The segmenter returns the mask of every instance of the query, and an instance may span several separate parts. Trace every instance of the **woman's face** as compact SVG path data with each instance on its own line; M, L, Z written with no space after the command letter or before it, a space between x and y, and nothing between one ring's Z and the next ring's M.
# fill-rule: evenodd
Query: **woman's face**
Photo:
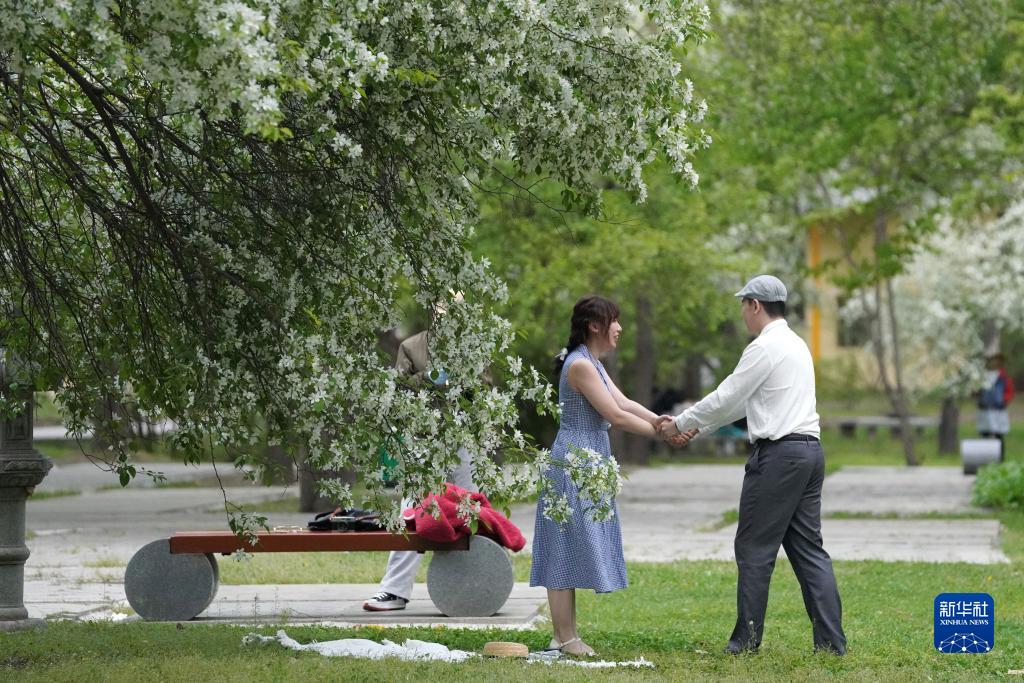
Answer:
M595 347L600 354L616 348L622 328L617 318L609 324L607 330L602 331L600 323L592 322L589 325L589 331L588 344L593 348Z
M618 346L618 335L623 334L623 326L617 324L619 319L615 318L608 327L608 340L611 344L611 348Z
M622 331L622 327L617 318L609 325L606 335L605 342L609 349L615 349L617 346L619 337Z

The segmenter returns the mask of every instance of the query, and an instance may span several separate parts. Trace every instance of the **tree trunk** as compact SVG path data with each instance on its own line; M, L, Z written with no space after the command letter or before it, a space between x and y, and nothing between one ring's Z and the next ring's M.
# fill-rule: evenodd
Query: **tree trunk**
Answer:
M900 423L900 434L906 461L909 466L915 466L919 464L915 452L914 435L911 429L909 420L910 412L907 398L907 394L903 381L903 374L898 322L896 312L896 301L891 279L886 279L887 298L887 307L890 320L890 327L893 356L893 364L895 380L895 399L892 403Z
M914 438L909 425L909 414L903 382L895 303L891 280L886 280L885 285L887 296L883 297L881 280L875 283L875 341L873 345L880 372L881 379L894 414L899 419L899 431L907 466L915 466L919 464L914 451ZM876 249L882 245L886 238L886 211L879 210L875 218L874 242ZM887 347L883 316L886 312L889 316L895 386L889 376L887 356Z
M317 469L309 466L305 459L305 447L299 449L300 458L296 458L297 462L301 460L302 464L298 469L298 473L300 493L300 512L321 512L332 509L336 503L328 498L319 494L315 486L316 482L324 479L339 478L351 485L357 482L356 473L351 469L346 469L339 471Z
M693 354L686 359L684 374L683 391L687 400L695 402L700 400L703 396L702 370L706 363L705 357L700 354Z
M279 445L273 446L267 445L265 452L265 459L268 466L263 480L264 484L292 485L296 480L296 463L284 447Z
M938 436L939 440L938 449L939 454L958 454L959 446L959 405L957 399L952 396L947 396L943 399Z
M999 336L1000 332L998 322L993 319L989 319L984 322L982 328L981 335L983 347L983 353L987 356L996 353L1000 351Z
M327 498L317 493L315 486L316 481L322 478L322 472L317 470L313 470L304 464L299 470L299 484L300 491L299 512L321 512L325 511L330 507L331 503Z
M653 315L649 298L642 295L636 299L636 328L635 359L631 366L632 383L629 398L650 409L653 400L656 363L654 337L652 322ZM630 456L630 461L639 464L648 464L655 442L648 437L628 433L625 438L627 451Z

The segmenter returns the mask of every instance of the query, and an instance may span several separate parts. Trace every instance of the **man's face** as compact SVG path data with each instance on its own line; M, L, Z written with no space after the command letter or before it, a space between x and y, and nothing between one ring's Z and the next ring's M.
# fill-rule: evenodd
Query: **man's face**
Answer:
M753 334L755 330L754 319L759 309L759 306L755 300L749 299L741 299L741 315L749 333Z

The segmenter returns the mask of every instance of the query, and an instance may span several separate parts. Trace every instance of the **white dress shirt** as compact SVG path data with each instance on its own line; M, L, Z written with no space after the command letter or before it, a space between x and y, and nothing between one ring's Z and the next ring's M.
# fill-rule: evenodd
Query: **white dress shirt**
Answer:
M701 434L707 434L746 415L750 442L763 438L774 440L790 434L820 436L819 416L816 411L816 398L813 360L806 344L788 325L784 319L777 319L765 326L758 337L747 346L735 370L710 394L674 418L679 431L698 428Z

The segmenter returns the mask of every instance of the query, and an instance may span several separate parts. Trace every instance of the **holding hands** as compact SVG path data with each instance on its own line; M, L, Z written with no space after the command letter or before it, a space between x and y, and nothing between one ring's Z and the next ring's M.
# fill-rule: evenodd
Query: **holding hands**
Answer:
M675 423L674 417L669 415L661 415L654 421L654 427L661 438L672 445L678 447L683 447L698 434L699 429L691 429L681 433Z

